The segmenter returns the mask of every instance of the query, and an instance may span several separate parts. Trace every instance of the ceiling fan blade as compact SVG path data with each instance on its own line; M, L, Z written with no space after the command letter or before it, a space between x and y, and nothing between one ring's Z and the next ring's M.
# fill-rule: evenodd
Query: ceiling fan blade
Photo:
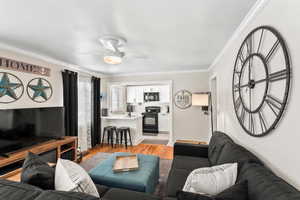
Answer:
M124 56L130 59L149 59L149 56L141 54L129 54L125 53L127 54Z

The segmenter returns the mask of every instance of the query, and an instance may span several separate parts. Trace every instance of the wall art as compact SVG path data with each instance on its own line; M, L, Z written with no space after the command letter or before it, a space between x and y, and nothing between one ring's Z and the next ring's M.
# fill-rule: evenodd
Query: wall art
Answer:
M43 78L34 78L28 83L27 88L27 93L31 100L32 100L38 103L43 103L47 101L51 98L53 91L52 87L50 83L50 82Z
M189 108L192 104L192 93L186 90L181 90L179 91L175 94L174 99L175 106L181 109L185 109Z
M0 103L11 103L16 101L21 98L24 92L24 86L21 80L16 76L10 73L2 72L0 72Z

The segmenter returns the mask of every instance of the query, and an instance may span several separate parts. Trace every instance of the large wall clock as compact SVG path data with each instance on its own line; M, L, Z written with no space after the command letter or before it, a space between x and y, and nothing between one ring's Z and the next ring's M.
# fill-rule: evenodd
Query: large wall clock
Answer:
M267 26L262 26L255 29L249 33L241 45L236 58L233 74L233 81L232 85L233 101L236 115L240 124L247 133L252 136L259 137L266 135L275 129L283 114L287 103L289 93L291 72L289 57L286 45L282 37L274 28Z

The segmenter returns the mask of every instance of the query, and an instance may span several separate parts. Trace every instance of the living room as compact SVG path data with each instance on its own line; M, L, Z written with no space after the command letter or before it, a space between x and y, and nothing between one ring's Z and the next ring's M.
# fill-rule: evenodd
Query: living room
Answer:
M206 0L185 2L181 1L99 1L93 0L88 2L65 0L59 2L30 0L22 2L15 0L1 1L0 38L0 199L11 200L70 199L109 200L128 199L161 200L224 199L274 200L300 199L300 158L296 155L298 151L297 114L300 97L297 93L298 59L300 26L298 19L300 2L293 0L246 0L210 1Z

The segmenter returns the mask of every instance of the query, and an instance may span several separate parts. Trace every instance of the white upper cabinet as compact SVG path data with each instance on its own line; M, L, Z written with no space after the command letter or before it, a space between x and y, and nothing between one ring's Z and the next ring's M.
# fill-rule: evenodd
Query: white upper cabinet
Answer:
M160 102L163 103L169 103L170 101L170 93L169 86L167 85L160 85L162 86L157 86L159 87L160 97Z
M128 86L127 89L127 103L136 104L140 103L144 103L144 93L147 92L159 92L160 98L159 104L160 103L169 103L170 101L170 90L168 85L156 85L154 86Z
M139 103L143 103L143 87L141 86L128 86L127 89L127 103L135 104Z
M159 89L160 86L154 85L152 86L141 86L143 87L143 91L146 92L160 92Z
M143 86L137 86L136 89L136 102L139 103L143 103L144 101L144 90Z

